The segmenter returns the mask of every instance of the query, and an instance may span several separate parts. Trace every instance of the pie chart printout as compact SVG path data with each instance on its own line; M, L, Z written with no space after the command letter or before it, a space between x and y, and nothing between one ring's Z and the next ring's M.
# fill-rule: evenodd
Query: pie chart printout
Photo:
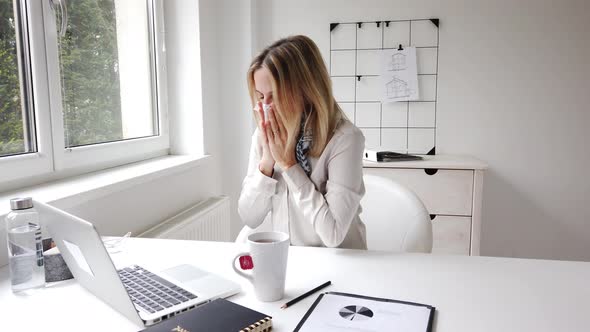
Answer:
M366 307L353 305L350 305L340 309L339 313L341 317L347 320L354 321L362 321L367 320L373 317L373 311Z

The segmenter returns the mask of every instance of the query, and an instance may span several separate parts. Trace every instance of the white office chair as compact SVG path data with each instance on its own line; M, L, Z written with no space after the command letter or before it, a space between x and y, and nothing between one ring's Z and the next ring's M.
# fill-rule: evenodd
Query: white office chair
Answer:
M371 175L364 175L366 193L361 202L362 209L361 220L365 223L368 249L404 252L413 252L430 253L432 249L432 226L429 214L421 200L409 189L387 178Z

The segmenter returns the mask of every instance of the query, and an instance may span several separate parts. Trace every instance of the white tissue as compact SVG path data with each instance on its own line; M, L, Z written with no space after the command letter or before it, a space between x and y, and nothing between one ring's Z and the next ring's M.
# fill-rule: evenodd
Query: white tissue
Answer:
M269 104L262 104L262 108L264 113L264 117L265 121L268 121L268 113L272 106ZM256 104L256 105L253 110L253 111L258 112L260 109L259 104Z
M264 114L265 119L268 119L268 111L270 110L271 106L270 104L262 104L263 108Z

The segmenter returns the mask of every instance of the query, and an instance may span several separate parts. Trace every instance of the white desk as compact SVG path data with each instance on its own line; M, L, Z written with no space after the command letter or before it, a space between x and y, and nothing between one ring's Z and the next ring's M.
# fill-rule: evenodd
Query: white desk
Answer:
M244 290L230 300L273 316L274 330L280 332L292 330L317 296L310 297L285 310L279 308L282 303L329 279L334 284L325 290L346 292L425 303L437 306L434 332L513 331L587 331L590 308L590 263L461 256L406 254L335 249L290 247L286 288L287 298L277 303L261 303L255 299L250 285L231 270L230 260L240 249L239 245L228 243L141 239L129 239L126 254L137 264L165 267L180 263L192 263L240 282ZM75 281L68 281L42 290L32 297L13 295L9 286L7 266L0 269L0 331L41 331L40 327L45 324L48 331L136 331L142 328L135 325L80 287ZM124 262L123 254L114 254L118 262ZM46 307L40 314L35 313L42 306Z

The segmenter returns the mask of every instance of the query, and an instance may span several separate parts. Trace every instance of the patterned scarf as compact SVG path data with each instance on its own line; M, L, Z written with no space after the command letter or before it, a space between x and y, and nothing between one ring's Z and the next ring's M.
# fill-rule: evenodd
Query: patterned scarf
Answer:
M311 164L307 156L308 152L310 149L313 137L310 128L306 130L305 126L309 117L310 111L305 111L302 116L301 123L301 127L299 136L298 141L296 145L296 158L298 163L309 177L311 173Z

